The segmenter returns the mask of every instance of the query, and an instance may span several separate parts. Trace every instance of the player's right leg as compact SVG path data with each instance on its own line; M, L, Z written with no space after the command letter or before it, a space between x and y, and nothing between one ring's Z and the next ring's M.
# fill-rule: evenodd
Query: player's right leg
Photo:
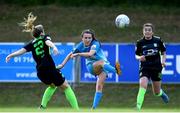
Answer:
M140 81L139 85L140 83L139 88L139 89L137 97L137 101L136 106L138 110L140 110L143 104L144 99L147 87L148 83L148 78L145 76L143 76L141 77L139 83Z
M102 73L98 75L98 79L96 83L96 91L94 97L92 108L92 109L96 109L102 97L102 92L104 84L104 82L106 78L106 74L107 73L103 72Z
M102 70L102 66L104 63L104 61L100 60L102 61L97 61L93 63L87 65L87 68L89 72L93 75L97 75L98 77L98 79L96 83L96 91L94 97L92 108L92 109L96 109L96 108L98 105L102 97L102 91L105 79L106 79L106 75L108 75Z

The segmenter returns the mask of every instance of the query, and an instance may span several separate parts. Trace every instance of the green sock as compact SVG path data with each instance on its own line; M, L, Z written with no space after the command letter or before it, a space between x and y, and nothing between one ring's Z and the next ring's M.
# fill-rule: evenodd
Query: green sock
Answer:
M137 108L140 110L142 106L144 100L145 92L146 94L146 89L140 87L139 90L137 97Z
M64 92L65 92L66 99L68 100L72 107L73 108L78 110L79 108L77 100L75 95L73 91L69 85L68 89L67 87Z
M48 102L49 102L49 101L57 88L58 87L53 87L49 86L45 91L42 99L41 105L44 107L46 107Z

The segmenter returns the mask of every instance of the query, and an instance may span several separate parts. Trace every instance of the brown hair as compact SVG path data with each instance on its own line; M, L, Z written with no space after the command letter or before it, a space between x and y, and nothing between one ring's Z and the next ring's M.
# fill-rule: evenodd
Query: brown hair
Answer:
M94 30L90 29L86 29L82 31L81 36L82 38L84 34L87 33L92 35L93 40L96 40L95 34Z
M143 28L147 27L151 27L153 31L154 29L154 27L152 23L145 23L143 26Z

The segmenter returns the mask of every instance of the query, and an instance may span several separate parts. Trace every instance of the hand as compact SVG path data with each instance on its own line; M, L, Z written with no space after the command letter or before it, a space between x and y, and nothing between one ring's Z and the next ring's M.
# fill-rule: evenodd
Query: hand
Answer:
M166 66L165 62L160 63L162 64L162 67L165 67Z
M9 54L6 58L6 63L8 63L10 61L11 57Z
M55 55L59 54L59 52L57 48L55 46L53 49L54 56Z
M146 61L146 59L144 55L142 56L140 56L139 60L143 62L144 61Z
M74 53L76 54L73 54L69 57L73 58L79 55L77 54L79 53Z
M59 64L60 65L56 66L56 69L62 69L64 66L65 65Z

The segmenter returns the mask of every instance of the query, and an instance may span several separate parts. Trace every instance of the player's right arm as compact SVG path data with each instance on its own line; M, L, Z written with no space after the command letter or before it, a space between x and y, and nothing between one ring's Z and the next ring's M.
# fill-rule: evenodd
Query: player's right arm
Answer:
M25 53L26 53L26 49L24 48L22 48L10 54L6 57L6 62L10 62L8 61L13 57L21 55Z
M55 68L59 69L63 68L65 64L69 61L69 59L73 58L73 54L79 53L81 48L83 47L81 42L78 44L77 44L73 51L68 54L61 64L60 64Z
M71 55L74 53L70 52L63 61L62 63L55 67L58 69L59 69L63 68L66 63L68 62L71 57Z
M140 43L141 42L137 41L135 51L135 55L136 53L135 58L140 61L145 61L146 59L144 55L140 55L142 54L141 49Z
M135 55L135 58L140 61L145 61L146 59L144 55L140 56L139 55Z

